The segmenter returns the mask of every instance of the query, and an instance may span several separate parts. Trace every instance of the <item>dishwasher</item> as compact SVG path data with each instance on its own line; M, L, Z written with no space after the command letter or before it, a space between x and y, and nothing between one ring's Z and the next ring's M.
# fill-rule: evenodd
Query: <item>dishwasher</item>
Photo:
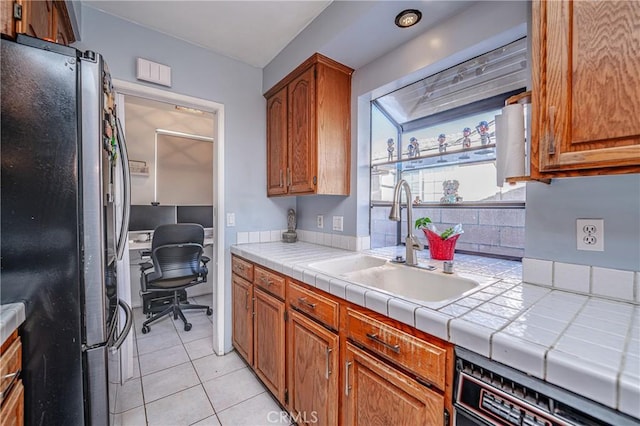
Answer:
M456 367L454 387L454 425L459 426L515 426L567 426L579 425L583 426L610 425L615 426L640 425L638 420L612 409L531 376L462 348L456 347Z

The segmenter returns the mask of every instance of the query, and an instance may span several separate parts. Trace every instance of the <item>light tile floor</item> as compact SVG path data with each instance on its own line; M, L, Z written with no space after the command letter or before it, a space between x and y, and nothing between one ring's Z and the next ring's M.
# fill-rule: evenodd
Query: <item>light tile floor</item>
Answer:
M224 426L247 425L253 426L268 425L289 425L291 420L242 359L234 352L218 357L213 350L213 317L206 316L205 311L184 311L193 328L185 333L181 319L175 320L170 316L152 325L150 333L142 334L141 327L145 317L140 307L134 311L134 377L125 382L117 394L115 425L132 426L170 426L207 425ZM211 305L211 294L189 299L192 303Z

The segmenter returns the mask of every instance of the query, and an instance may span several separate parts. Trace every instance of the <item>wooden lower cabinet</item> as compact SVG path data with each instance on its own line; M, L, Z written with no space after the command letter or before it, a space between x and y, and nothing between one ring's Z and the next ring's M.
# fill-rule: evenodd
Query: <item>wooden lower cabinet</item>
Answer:
M254 288L254 369L256 373L280 403L285 404L285 323L284 319L285 307L284 302L258 288Z
M310 423L316 425L325 425L330 426L338 424L339 368L339 340L338 335L332 332L295 310L291 310L289 315L288 336L288 370L289 410L294 420L299 424Z
M0 426L22 426L24 423L24 388L20 375L22 364L22 349L21 340L17 331L14 331L0 347L0 401L1 405L0 414Z
M409 326L344 300L246 260L233 256L232 291L233 346L298 425L306 424L335 426L404 425L443 426L452 408L452 392L454 365L453 345Z
M352 426L361 425L444 425L444 397L428 388L400 371L366 353L348 342L344 364L344 379L345 383L343 408L344 412L344 424Z
M253 287L251 283L232 273L232 342L238 353L251 365L253 362Z

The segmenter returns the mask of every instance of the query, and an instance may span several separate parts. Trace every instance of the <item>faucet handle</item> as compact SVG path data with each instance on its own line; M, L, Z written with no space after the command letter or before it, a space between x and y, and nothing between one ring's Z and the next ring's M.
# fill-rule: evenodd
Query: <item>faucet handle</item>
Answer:
M412 244L413 248L420 251L423 250L423 246L416 236L412 235L410 237Z

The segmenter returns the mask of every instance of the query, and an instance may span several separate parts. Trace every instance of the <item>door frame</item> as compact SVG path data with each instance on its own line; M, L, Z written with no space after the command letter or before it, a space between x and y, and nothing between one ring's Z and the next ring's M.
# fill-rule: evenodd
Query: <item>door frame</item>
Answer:
M215 308L215 318L213 330L213 348L217 355L224 355L225 326L224 328L225 308L224 280L225 274L225 254L224 250L225 244L225 226L224 219L225 215L224 166L224 143L225 139L224 124L224 104L139 84L117 79L113 79L112 83L117 93L125 95L135 96L166 103L177 104L202 110L202 111L214 113L214 119L217 129L217 134L214 134L214 149L213 176L216 181L214 185L214 251L215 259L209 264L216 278L216 297L213 301Z

